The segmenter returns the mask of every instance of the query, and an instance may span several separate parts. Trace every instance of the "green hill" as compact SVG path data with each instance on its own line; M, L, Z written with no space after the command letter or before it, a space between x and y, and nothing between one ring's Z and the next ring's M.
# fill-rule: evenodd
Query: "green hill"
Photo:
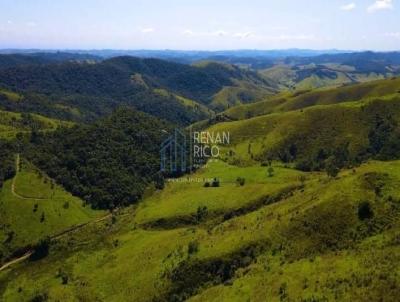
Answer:
M351 85L333 89L313 90L308 90L291 93L285 92L274 97L270 97L265 100L251 104L239 106L229 109L222 114L232 119L245 119L251 117L268 114L276 112L283 112L300 109L316 105L324 105L335 104L345 102L358 101L365 98L369 98L393 95L394 94L399 94L400 90L400 78L389 79L369 82L367 83Z
M50 133L40 133L24 146L23 154L30 160L67 189L71 193L84 199L94 208L109 209L128 205L138 201L149 184L154 182L162 185L160 176L159 147L174 129L171 124L139 111L128 108L120 108L111 115L88 125L81 124L71 128L62 128Z
M305 169L318 169L319 164L331 156L341 157L348 163L357 163L369 157L378 155L382 158L397 158L399 145L400 97L396 95L388 98L374 98L357 102L350 102L338 104L313 106L305 109L271 114L239 121L218 123L207 130L213 132L229 131L231 139L231 145L223 147L226 160L236 164L253 161L266 162L273 158L286 162L296 162ZM378 139L380 144L375 145Z
M0 139L10 139L15 138L18 133L30 133L31 131L44 132L49 131L53 131L60 127L71 127L74 123L52 119L39 115L35 114L23 113L17 113L5 111L0 111Z
M54 131L43 131L14 140L0 140L0 181L5 180L0 195L0 236L2 265L0 269L0 300L5 302L24 301L152 301L308 301L397 301L400 294L400 189L400 79L396 78L328 89L279 93L254 104L239 105L214 116L214 111L230 105L253 101L240 90L251 91L258 98L268 89L256 74L229 65L204 62L193 67L150 59L115 58L90 66L60 65L58 71L44 68L42 78L31 82L19 74L8 82L7 91L12 91L13 81L42 95L66 97L71 91L105 101L97 116L106 114L110 100L117 96L131 98L140 88L144 96L157 95L162 101L173 98L185 111L175 111L169 121L188 123L187 110L212 117L193 126L212 132L229 132L230 143L221 147L221 154L193 172L174 178L168 178L159 171L159 145L175 129L173 124L156 118L165 107L147 103L150 114L124 107L92 123L59 128ZM25 116L6 113L3 118L21 131ZM34 245L39 257L20 258L27 246ZM59 104L83 112L89 108L73 101ZM110 72L120 81L102 76L98 83L91 76ZM384 68L382 64L371 64L370 68ZM92 208L113 210L110 214ZM87 83L74 83L87 77ZM133 87L126 84L127 74ZM43 241L49 235L52 241Z
M376 53L368 51L361 52L330 54L325 54L317 56L303 57L289 57L279 60L267 68L263 67L257 68L262 76L267 80L272 80L279 84L282 89L298 90L309 89L313 89L323 87L337 87L343 85L358 83L374 80L388 78L399 75L400 53L394 52Z
M104 215L102 211L95 211L85 205L83 201L78 198L74 197L57 184L45 174L37 169L24 159L20 161L18 156L18 170L15 177L5 182L0 193L0 214L1 218L0 231L0 242L2 242L0 252L2 261L18 250L37 243L40 239L54 235L75 225L87 222L97 217Z
M118 106L132 106L139 110L181 125L186 125L211 116L207 112L182 104L180 97L190 99L211 109L224 110L231 104L242 103L248 103L275 92L274 87L255 72L241 69L232 65L213 63L197 66L186 65L155 59L141 59L133 57L118 57L95 63L87 63L65 62L54 64L30 65L4 69L0 70L0 87L24 96L21 101L15 102L5 97L0 97L0 106L10 111L24 111L40 113L48 116L79 121L89 121L111 113ZM230 96L219 95L220 91L227 90L236 90L233 101ZM161 89L168 91L168 94L160 94L156 92ZM218 105L212 102L218 94Z
M259 182L265 187L265 200L272 196L275 184L292 174L291 170L277 168L275 175L269 178L262 172L266 168L255 167L250 171L219 164L210 164L209 171L199 172L199 177L215 175L228 180L216 188L205 188L201 183L188 185L197 188L197 196L203 196L202 206L210 210L199 215L195 205L184 213L192 213L200 220L183 225L181 217L168 214L169 224L142 224L144 216L160 217L161 211L151 205L157 202L152 197L133 213L128 209L124 215L117 215L114 224L100 223L95 227L83 229L74 235L69 235L54 242L49 256L41 261L22 264L0 273L0 293L5 301L27 300L42 296L50 300L165 301L205 301L224 300L235 301L268 299L275 301L296 299L358 301L379 300L383 292L388 301L396 301L398 276L396 269L398 263L399 195L396 184L400 179L400 162L390 162L369 162L356 169L344 171L335 179L316 173L307 173L300 188L274 199L272 203L265 202L249 208L246 200L239 201L236 197L250 195L247 186L230 187L229 181L237 175L247 176L250 186ZM186 191L185 185L172 183L166 186L169 200L160 200L161 203L182 204L181 194ZM220 219L216 215L213 191L237 190L230 198L232 203L219 205Z

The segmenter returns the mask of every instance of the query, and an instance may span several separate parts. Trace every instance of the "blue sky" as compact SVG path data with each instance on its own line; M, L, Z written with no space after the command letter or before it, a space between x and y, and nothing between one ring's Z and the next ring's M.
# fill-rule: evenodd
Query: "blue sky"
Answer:
M106 0L0 0L0 48L101 49L105 48L122 49L196 49L200 50L235 49L275 49L294 48L327 49L332 48L343 49L400 50L400 0L282 0L276 1L260 0Z

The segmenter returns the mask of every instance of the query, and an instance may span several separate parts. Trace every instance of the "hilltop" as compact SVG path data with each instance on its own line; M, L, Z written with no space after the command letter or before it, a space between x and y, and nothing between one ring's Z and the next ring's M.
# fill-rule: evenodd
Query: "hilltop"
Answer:
M81 120L90 120L110 113L115 108L122 105L134 106L139 110L143 111L178 124L187 124L211 116L214 110L224 109L233 104L248 103L275 92L275 87L252 71L246 71L232 65L214 63L204 64L200 66L192 66L155 59L142 59L131 57L117 57L95 63L69 62L62 62L58 64L47 64L22 66L0 70L0 86L23 96L20 102L15 102L4 96L0 100L0 105L8 110L21 111L30 111L46 114L50 116ZM169 92L166 94L158 93L161 89ZM188 105L185 99L192 103Z

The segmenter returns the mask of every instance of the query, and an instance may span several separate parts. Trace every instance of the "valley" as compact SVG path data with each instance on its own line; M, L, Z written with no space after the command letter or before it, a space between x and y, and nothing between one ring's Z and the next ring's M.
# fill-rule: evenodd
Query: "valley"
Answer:
M21 54L0 58L0 301L8 301L341 301L397 301L400 290L400 190L400 82L395 69L397 55L376 53L334 54L263 59L259 58L197 56L184 64L172 60L118 56L107 58L92 55L40 54L33 56ZM175 129L185 132L193 129L212 134L229 134L229 141L214 140L222 152L201 166L181 173L160 171L160 147ZM339 72L338 81L327 81L326 66ZM307 71L312 79L300 74L300 65L316 65ZM370 57L380 57L379 65Z

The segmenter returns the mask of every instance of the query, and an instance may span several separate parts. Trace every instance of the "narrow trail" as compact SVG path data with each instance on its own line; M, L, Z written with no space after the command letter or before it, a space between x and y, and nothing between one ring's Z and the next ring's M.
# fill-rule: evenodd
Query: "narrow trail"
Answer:
M86 226L90 224L96 224L109 218L114 214L110 213L108 214L93 220L83 223L75 225L56 234L49 237L53 240L59 239L68 234ZM32 249L27 251L24 255L13 259L7 262L0 267L0 272L6 269L15 264L22 262L30 257L34 253L34 249ZM17 176L19 171L20 161L20 154L17 154L16 159L16 174L12 181L11 190L12 194L16 197L21 199L30 200L40 200L44 198L30 198L22 196L15 192L15 184Z
M16 156L16 160L15 165L16 165L15 169L16 173L12 181L11 188L11 194L20 199L29 200L44 200L47 198L33 197L26 197L19 194L15 191L16 180L19 172L20 162L20 154L17 154Z
M67 235L68 234L73 232L90 224L93 224L98 223L105 220L109 218L114 214L110 213L106 215L90 221L76 225L73 226L54 235L49 237L52 240L59 239ZM15 264L22 262L27 259L34 253L34 249L30 249L32 250L27 251L24 255L13 259L7 262L3 265L0 268L0 272L6 269Z

